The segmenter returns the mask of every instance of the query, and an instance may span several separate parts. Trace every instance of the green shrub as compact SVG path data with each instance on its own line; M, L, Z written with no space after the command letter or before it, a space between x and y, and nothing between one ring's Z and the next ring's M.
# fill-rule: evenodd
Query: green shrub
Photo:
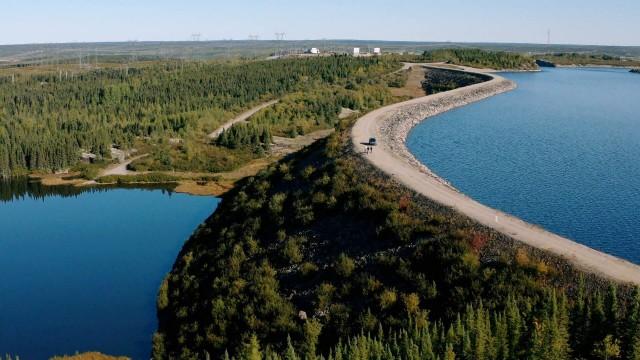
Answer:
M283 251L283 255L286 261L292 264L296 264L302 261L303 257L300 247L299 239L293 238L289 238L284 245Z
M384 310L389 308L396 304L397 300L397 292L393 289L387 289L382 292L379 297L379 303L380 307Z
M350 277L354 270L356 266L354 260L347 256L345 253L341 253L338 258L334 265L334 269L337 275L345 278Z
M120 184L124 185L128 184L145 183L152 183L157 184L161 183L166 184L170 184L180 182L181 178L174 176L161 173L145 173L147 174L124 175L114 175L101 177L95 180L99 183L104 184Z

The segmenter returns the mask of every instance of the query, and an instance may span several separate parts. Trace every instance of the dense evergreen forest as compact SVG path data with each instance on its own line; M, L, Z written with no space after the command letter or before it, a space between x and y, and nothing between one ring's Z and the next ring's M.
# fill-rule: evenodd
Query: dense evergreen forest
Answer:
M386 87L386 83L379 78L356 78L348 80L343 86L326 87L312 91L297 92L286 96L277 104L260 112L253 117L252 122L256 124L269 127L274 135L292 137L309 133L317 130L336 127L339 123L339 116L343 108L364 112L391 103L394 99Z
M157 300L159 327L153 342L154 359L234 358L239 359L528 359L640 359L640 292L577 272L564 261L515 242L405 189L354 154L349 142L347 121L330 137L248 179L225 196L216 213L197 230L183 248L170 274L162 282Z
M160 167L175 169L170 162L172 155L166 140L171 137L185 138L191 142L191 148L199 148L205 133L212 130L235 113L259 102L311 87L320 88L390 70L395 66L392 62L374 58L356 58L344 56L225 64L221 63L179 62L147 64L139 67L108 68L71 73L67 71L29 74L21 73L0 77L0 174L5 175L27 170L59 170L74 164L78 161L81 149L105 158L109 157L112 144L128 148L140 141L157 146L155 157ZM215 160L235 156L231 151L206 149ZM182 150L180 170L190 170L191 166L207 167L196 163L189 163L187 152Z
M490 51L478 49L439 49L437 50L427 51L422 55L421 60L425 62L443 62L480 68L488 68L502 70L506 69L523 70L531 70L538 69L534 59L529 56L517 53L508 52Z

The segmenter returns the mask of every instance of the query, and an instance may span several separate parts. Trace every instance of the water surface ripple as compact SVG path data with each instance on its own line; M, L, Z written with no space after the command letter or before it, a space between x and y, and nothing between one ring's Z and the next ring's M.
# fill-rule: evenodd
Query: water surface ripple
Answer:
M481 202L589 246L640 264L640 156L640 77L620 69L546 69L540 73L512 73L504 76L518 82L518 89L477 103L442 114L420 124L412 130L407 141L408 148L418 159L461 191Z

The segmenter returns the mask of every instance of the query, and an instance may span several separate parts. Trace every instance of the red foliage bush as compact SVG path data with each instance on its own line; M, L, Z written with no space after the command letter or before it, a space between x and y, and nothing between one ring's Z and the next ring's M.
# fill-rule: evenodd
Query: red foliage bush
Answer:
M470 241L470 245L473 250L477 253L479 253L485 246L488 241L488 237L486 235L478 233L474 233Z

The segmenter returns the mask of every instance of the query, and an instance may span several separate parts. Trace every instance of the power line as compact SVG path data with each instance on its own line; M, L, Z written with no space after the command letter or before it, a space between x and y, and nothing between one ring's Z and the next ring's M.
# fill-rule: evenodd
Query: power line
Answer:
M277 56L282 57L284 54L283 44L285 37L286 34L283 32L276 32L275 35L278 42L278 52Z

